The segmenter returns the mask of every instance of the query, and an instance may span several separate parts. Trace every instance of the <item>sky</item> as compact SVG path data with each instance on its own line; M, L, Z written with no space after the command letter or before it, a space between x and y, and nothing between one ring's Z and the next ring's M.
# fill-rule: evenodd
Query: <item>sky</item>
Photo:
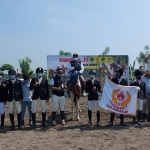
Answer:
M67 51L72 53L77 53L80 55L98 55L102 53L107 46L110 48L110 55L129 55L130 65L134 61L139 54L140 50L144 52L144 48L146 45L150 45L150 0L23 0L0 0L0 66L4 64L11 64L16 68L20 69L18 60L28 57L32 60L31 67L34 71L37 67L41 67L47 70L47 55L58 55L60 50ZM139 67L138 62L136 62L136 67Z

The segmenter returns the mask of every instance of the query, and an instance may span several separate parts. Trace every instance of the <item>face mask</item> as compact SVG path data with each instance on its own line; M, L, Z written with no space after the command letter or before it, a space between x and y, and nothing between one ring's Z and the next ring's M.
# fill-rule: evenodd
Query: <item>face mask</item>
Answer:
M41 73L37 73L37 75L38 77L42 77L44 75Z
M93 79L95 78L95 75L90 75L90 78Z
M62 77L62 74L57 74L57 76Z
M77 58L72 58L76 61L79 59Z
M9 75L10 80L15 79L15 75Z
M137 77L138 80L141 80L141 77Z
M0 75L0 79L2 79L2 75Z
M116 75L116 78L120 78L120 75Z

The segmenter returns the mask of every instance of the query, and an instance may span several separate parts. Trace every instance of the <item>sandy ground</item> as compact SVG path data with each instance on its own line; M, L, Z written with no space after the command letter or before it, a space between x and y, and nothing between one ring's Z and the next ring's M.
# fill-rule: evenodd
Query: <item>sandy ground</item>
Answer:
M150 123L146 122L142 124L140 128L138 125L133 125L129 122L131 122L132 118L128 117L125 118L125 122L127 123L128 127L119 126L119 119L117 114L114 122L114 126L110 127L106 127L109 121L109 117L110 113L102 109L101 110L101 127L96 127L96 112L93 112L93 126L87 127L86 124L88 120L87 115L87 102L86 98L81 97L80 104L82 111L80 114L80 121L71 121L71 104L70 99L66 98L66 112L65 110L66 118L66 123L65 127L60 124L59 112L58 110L57 123L56 127L51 126L51 109L52 111L51 104L51 99L47 107L47 121L48 127L46 128L41 127L41 117L40 108L38 108L37 119L37 129L33 130L29 127L28 122L28 113L26 113L25 124L22 131L16 129L15 131L9 131L10 122L8 115L8 109L6 105L6 110L5 129L0 131L0 150L51 150L49 149L58 150L116 150L135 150L150 149ZM15 121L17 125L17 121L15 120ZM17 118L15 115L15 119Z

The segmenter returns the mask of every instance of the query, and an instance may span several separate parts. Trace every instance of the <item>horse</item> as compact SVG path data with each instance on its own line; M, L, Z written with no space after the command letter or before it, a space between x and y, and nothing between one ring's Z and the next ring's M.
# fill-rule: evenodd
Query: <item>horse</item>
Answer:
M79 105L79 101L81 93L81 84L79 78L78 79L79 74L73 73L70 72L70 78L68 86L70 87L68 87L69 91L72 105L72 118L70 119L74 120L74 110L76 109L77 114L77 118L78 122L80 120L79 113L81 111Z
M111 71L112 69L114 74L115 72L118 68L119 67L122 69L125 74L126 74L127 67L124 65L119 65L115 63L111 63L110 65L110 69Z

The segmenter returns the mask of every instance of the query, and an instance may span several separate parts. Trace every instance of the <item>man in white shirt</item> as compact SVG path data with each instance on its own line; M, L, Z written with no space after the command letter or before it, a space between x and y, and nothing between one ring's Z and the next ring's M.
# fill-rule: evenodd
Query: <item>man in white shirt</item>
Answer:
M147 64L147 68L149 71L150 67L150 54L145 58L145 63Z
M146 115L147 117L146 111L148 107L148 121L150 121L150 70L146 70L144 75L142 77L142 81L144 81L146 86L146 94L147 92L146 100L147 100L143 105L143 121L146 121Z

